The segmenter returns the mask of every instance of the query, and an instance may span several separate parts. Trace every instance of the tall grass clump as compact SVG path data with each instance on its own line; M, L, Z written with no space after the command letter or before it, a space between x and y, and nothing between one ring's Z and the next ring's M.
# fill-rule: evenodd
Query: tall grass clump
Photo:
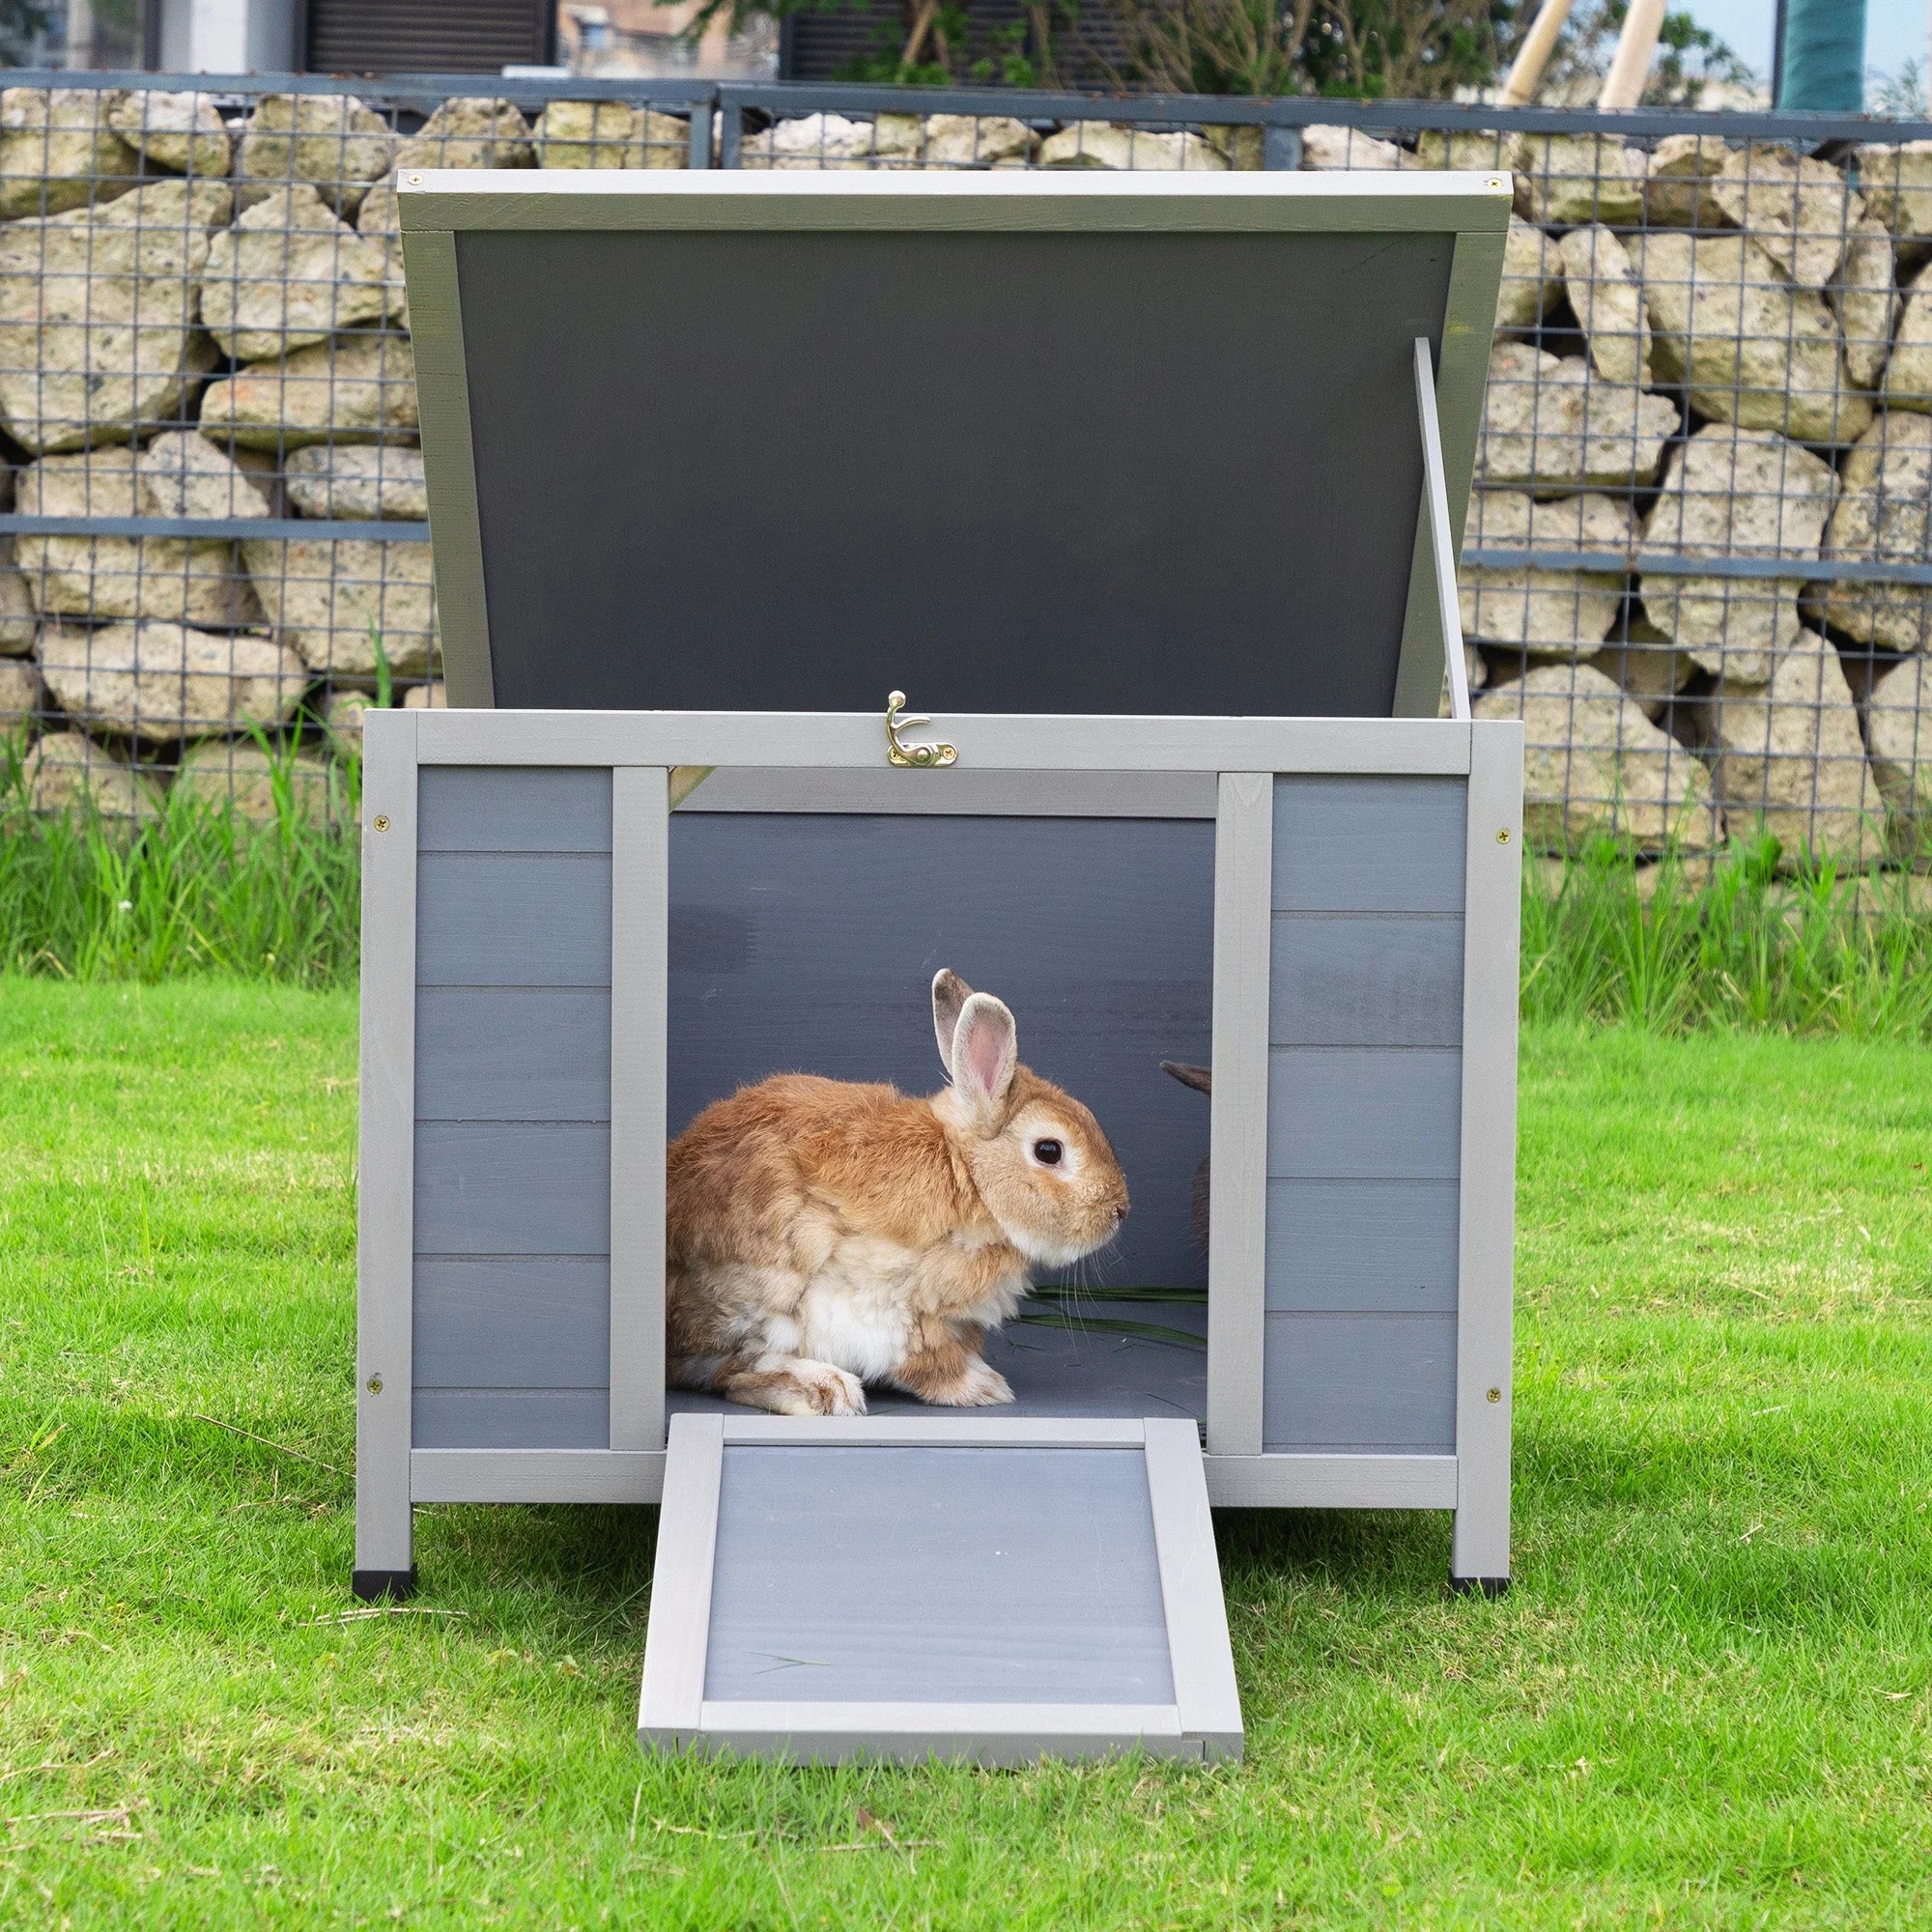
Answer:
M1712 862L1669 859L1641 869L1616 845L1605 841L1569 863L1557 880L1535 871L1525 883L1522 912L1522 1012L1526 1019L1634 1025L1660 1034L1721 1028L1932 1038L1932 895L1925 880L1903 872L1840 873L1828 862L1781 879L1776 838L1737 842Z
M357 964L359 861L354 806L358 774L349 766L336 824L310 815L293 790L288 753L275 753L273 821L255 822L207 799L170 790L154 815L135 821L84 810L37 815L31 811L18 749L7 746L0 774L0 971L87 980L156 980L191 974L218 974L323 987L352 981Z

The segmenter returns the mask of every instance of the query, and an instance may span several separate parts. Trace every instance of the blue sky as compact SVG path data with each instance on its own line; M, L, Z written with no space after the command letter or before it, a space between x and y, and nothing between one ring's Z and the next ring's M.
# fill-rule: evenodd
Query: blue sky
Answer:
M1932 0L1867 0L1866 67L1895 74L1907 59L1917 59L1923 67L1932 31ZM1771 71L1775 0L1672 0L1673 6L1685 6L1700 23L1718 33L1767 80Z

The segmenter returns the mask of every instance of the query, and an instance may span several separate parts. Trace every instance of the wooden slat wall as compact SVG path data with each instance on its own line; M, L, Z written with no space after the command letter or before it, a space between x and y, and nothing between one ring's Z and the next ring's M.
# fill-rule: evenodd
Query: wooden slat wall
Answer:
M1465 789L1463 779L1282 777L1276 781L1270 1038L1268 1247L1263 1435L1266 1451L1454 1451Z
M424 1448L601 1448L609 1442L611 782L609 771L480 770L429 768L420 775L415 1141L414 1444Z

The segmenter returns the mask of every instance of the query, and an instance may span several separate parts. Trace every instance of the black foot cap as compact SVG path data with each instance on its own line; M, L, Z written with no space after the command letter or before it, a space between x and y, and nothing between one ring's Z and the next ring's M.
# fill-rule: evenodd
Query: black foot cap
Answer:
M1507 1594L1511 1586L1511 1578L1507 1577L1461 1577L1452 1576L1449 1581L1452 1592L1461 1595L1478 1594L1490 1599L1498 1599Z
M401 1571L355 1569L352 1576L352 1593L357 1601L376 1602L385 1598L400 1602L413 1595L416 1585L416 1573L413 1567Z

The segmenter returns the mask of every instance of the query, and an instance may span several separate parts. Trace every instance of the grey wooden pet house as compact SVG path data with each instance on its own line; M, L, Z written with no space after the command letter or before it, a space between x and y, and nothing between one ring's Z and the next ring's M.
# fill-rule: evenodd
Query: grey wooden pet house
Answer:
M1469 720L1453 577L1510 201L1508 177L422 174L400 184L450 711L371 714L366 726L357 1593L410 1587L415 1502L663 1502L639 1729L647 1743L806 1757L1238 1751L1240 1733L1208 1505L1449 1509L1454 1580L1493 1590L1507 1578L1520 726ZM943 963L1014 1007L1025 1059L1094 1105L1123 1160L1136 1206L1107 1281L1206 1291L1198 1350L1100 1328L1009 1326L989 1347L1018 1401L964 1413L876 1395L865 1419L776 1419L663 1387L664 1146L707 1100L784 1066L935 1087L924 984ZM1207 1259L1186 1226L1191 1175L1212 1148ZM1212 1059L1211 1103L1162 1078L1159 1058ZM897 688L934 715L895 736L884 701ZM911 740L955 747L951 764L895 759Z

